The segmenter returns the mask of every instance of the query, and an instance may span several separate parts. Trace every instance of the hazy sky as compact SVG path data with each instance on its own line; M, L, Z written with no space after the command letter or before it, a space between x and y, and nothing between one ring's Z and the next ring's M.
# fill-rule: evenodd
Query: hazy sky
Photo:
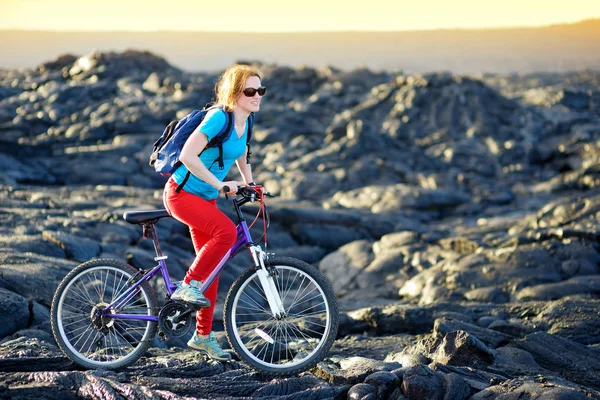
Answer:
M412 30L446 28L466 28L524 26L538 26L600 17L600 0L354 0L196 0L192 1L182 0L0 0L0 29L77 30L181 30L270 32L285 31Z

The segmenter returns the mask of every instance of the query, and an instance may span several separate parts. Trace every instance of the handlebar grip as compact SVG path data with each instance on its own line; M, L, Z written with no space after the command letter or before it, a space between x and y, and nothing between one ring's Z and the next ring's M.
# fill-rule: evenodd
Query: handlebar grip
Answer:
M230 190L229 186L225 185L222 188L223 193L228 193Z

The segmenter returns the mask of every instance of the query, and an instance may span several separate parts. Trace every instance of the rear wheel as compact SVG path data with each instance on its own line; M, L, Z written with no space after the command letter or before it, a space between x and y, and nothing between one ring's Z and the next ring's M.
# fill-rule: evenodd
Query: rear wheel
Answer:
M75 363L85 368L95 369L100 368L115 369L129 366L142 356L150 346L156 333L157 322L103 316L102 312L120 295L130 288L129 280L139 272L131 266L118 260L108 259L99 259L84 263L75 268L61 281L53 298L51 310L51 325L55 339L65 354ZM148 282L144 282L129 300L118 309L111 308L108 313L146 316L157 316L158 304L154 292Z
M225 301L225 327L229 343L241 359L256 369L271 375L291 375L310 369L323 359L332 346L337 334L338 322L338 310L336 298L329 282L318 270L301 260L285 257L274 257L268 260L268 265L276 272L273 278L284 307L284 315L279 318L273 316L255 267L246 269L232 286Z

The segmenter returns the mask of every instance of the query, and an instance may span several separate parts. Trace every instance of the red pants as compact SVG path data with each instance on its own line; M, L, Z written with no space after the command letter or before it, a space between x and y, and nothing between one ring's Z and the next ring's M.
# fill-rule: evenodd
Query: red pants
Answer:
M237 238L237 231L234 222L216 207L216 200L205 200L198 196L182 190L178 193L175 191L178 185L173 179L169 179L165 187L164 198L165 206L171 215L189 227L191 237L196 253L196 257L183 280L187 283L193 280L205 281L224 255L231 249ZM212 329L213 314L217 296L218 276L204 294L206 298L210 300L210 307L201 309L197 312L196 321L197 332L202 335L208 335Z

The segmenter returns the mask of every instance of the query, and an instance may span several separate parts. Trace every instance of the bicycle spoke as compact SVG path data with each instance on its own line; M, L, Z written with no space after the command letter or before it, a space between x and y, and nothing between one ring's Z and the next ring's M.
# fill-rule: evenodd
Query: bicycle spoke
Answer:
M263 293L253 288L249 285L248 284L249 289L250 289L255 293L258 295L266 302L268 301L266 297L266 296L263 295ZM258 290L262 290L262 287L257 284L254 281L253 283L260 289Z
M106 291L106 287L108 280L108 270L106 273L106 278L103 282L102 295L102 299L106 298L105 297ZM101 277L102 275L102 270L100 273Z
M317 304L310 307L305 310L309 310L318 306L322 304L324 304L324 302ZM304 314L298 315L301 317L305 316L310 314L310 313L308 314ZM290 313L293 314L295 313Z
M131 342L131 341L127 339L119 332L113 327L112 329L114 333L115 338L119 337L123 339L125 342L127 344L132 347L134 347Z
M119 275L119 279L118 284L115 285L115 288L113 292L113 295L111 299L111 303L115 303L113 302L120 296L123 291L123 288L127 286L125 284L122 288L121 283L123 280L123 278L126 278L124 274ZM116 278L115 281L116 283Z
M322 324L320 324L314 321L309 321L310 325L315 325L319 327L323 328L323 330L325 330L327 326ZM321 334L323 333L321 331L321 333L314 331L315 332ZM306 329L308 329L307 327Z
M246 324L251 324L259 322L264 322L264 320L244 320L243 323Z
M252 329L251 327L247 327L248 330L247 331L241 338L242 342L243 340L243 339L247 337L251 334L252 334L256 335L253 337L256 337L257 336L255 330L256 329L259 329L261 325L259 325L261 324L257 325L255 329ZM251 339L247 342L251 342L253 340Z
M111 294L112 294L110 302L111 304L113 303L115 298L115 294L117 290L117 279L115 278L113 279L112 280L112 285ZM121 277L123 276L122 274ZM119 282L120 284L120 279Z
M298 296L300 292L301 291L296 291L296 293L292 301L292 305L293 304L295 303ZM306 278L304 275L302 278L302 282L301 280L299 288L300 287L302 287L302 283L306 280Z
M263 300L267 301L267 298L263 291L263 289L260 279L253 279L250 286L249 287L254 290L254 292L260 296ZM251 287L252 285L256 287L257 289Z
M84 327L85 329L85 331L78 336L74 336L80 338L74 343L74 347L76 347L84 336L86 332L90 332L90 333L87 337L89 338L91 334L97 334L98 332L98 331L88 326L89 327ZM86 344L85 343L85 340L84 342L82 345ZM90 346L91 348L91 345Z
M94 283L98 281L98 279L96 273L96 271L94 271L93 275L94 279L89 283L92 283L93 287L93 288L96 292L100 301L102 301L104 300L97 284Z
M259 357L261 353L262 353L264 349L266 355L266 350L269 346L269 342L268 342L261 337L257 335L259 337L258 342L259 343L265 342L264 343L262 348L260 351L256 356ZM265 330L269 328L265 327L266 328Z
M138 289L135 294L128 300L123 307L123 308L130 307L139 307L145 304L142 295Z
M119 320L115 322L115 325L119 324L117 325L124 327L124 328L126 331L130 329L135 330L140 326L133 325L130 323L126 322L126 320Z
M69 307L72 309L76 310L80 313L83 313L82 307L89 307L90 311L93 306L92 304L86 303L83 302L79 300L74 299L72 300L76 303L78 303L81 305L76 305L66 304L63 306Z
M245 326L248 330L248 332L244 337L248 336L251 333L256 333L255 330L258 329L265 331L272 322L276 322L274 320L274 318L271 319L266 321L262 321L262 323L258 324L254 324L256 325L253 330L252 328L254 327L250 326ZM265 329L261 329L261 326L264 326ZM251 324L246 324L249 325Z
M323 314L327 315L327 311L325 310L322 311L316 311L308 313L299 314L293 313L289 313L288 316L290 316L298 318L302 318L312 316L324 315ZM323 304L325 303L321 303L319 304Z
M317 337L320 337L323 333L324 332L319 332L314 330L307 327L303 327L305 328L302 328L301 333L302 331L303 330L308 332L312 332L315 333ZM308 337L310 337L309 335Z
M290 346L290 339L291 339L287 324L283 323L282 326L282 332L285 332L285 338L284 336L285 344L285 348L284 361L287 362L292 362L293 358L294 358L294 354Z
M252 313L236 313L236 316L240 317L241 316L254 316L257 314L254 312Z
M269 343L267 342L266 341L263 345L262 349L260 350L258 354L256 354L256 357L261 358L260 356L264 350L266 355L266 350L268 347Z
M93 336L92 340L89 341L89 345L87 350L82 352L85 354L91 354L95 353L90 350L92 350L92 346L97 343L97 341L102 339L101 333L99 331L95 331L95 330L87 337L89 338L93 332ZM83 346L82 349L83 351Z
M284 314L273 320L268 301L255 271L240 285L232 306L234 310L232 314L233 322L234 342L241 346L242 358L262 366L284 370L291 370L315 357L322 357L323 353L322 348L331 333L330 327L331 317L328 300L318 280L312 275L300 267L275 265L276 273L273 277L274 288L277 292L285 310Z
M282 356L283 360L287 360L289 356L287 355L290 351L289 346L287 340L287 328L285 324L280 324L279 329L280 334L278 342L280 348L278 353ZM282 348L283 350L283 355L282 352Z
M296 292L296 295L295 295L289 308L291 309L291 308L305 296L305 291L306 291L308 287L308 283L307 286L302 289L303 290L298 289ZM302 284L306 279L306 277L303 277L303 281L301 282L299 287L302 288Z
M274 343L277 343L278 334L279 330L279 324L276 325L276 326L274 338ZM275 354L275 346L273 343L273 350L271 353L271 365L273 362L273 358Z
M96 303L95 302L91 297L85 286L85 285L78 283L78 285L73 285L72 289L74 290L72 291L79 293L81 298L83 299L87 299L88 300L88 304L92 305ZM83 287L78 287L81 286Z
M256 306L254 307L244 307L247 309L252 310L256 310L258 311L267 313L267 310L257 302L249 296L246 296L247 298L253 302ZM250 306L253 306L253 304L248 301L240 299L240 301L241 301Z
M290 306L290 309L294 307L304 303L308 301L311 301L317 298L320 298L320 294L316 288L315 288L309 292L299 299L295 303ZM317 291L317 294L314 296L308 299L306 299L306 298L309 294L315 292L313 291Z
M303 340L310 344L310 337L305 335L295 324L290 324L290 328L295 331L299 333L301 334ZM315 346L314 345L313 350L317 347Z
M260 311L270 315L271 314L267 309L262 306L255 300L250 297L251 296L246 295L247 298L256 304L257 307L254 308L246 307L247 309ZM243 300L240 299L240 301L244 301L247 304L251 306L253 305L250 302Z
M149 296L148 288L141 285L135 286L126 302L119 309L107 307L131 288L126 283L136 273L131 267L117 260L97 260L80 265L81 272L71 277L69 282L63 289L61 296L53 306L59 307L53 319L53 325L58 328L55 334L61 339L59 344L75 362L88 368L114 368L129 365L142 355L150 344L156 329L156 323L142 320L112 317L103 314L116 314L120 313L130 316L154 315L157 308L156 300L150 301L155 298ZM97 310L98 314L93 313L92 310Z
M77 340L74 345L76 346L79 342L85 333L89 331L95 331L95 330L91 325L87 325L72 330L70 333L73 338L73 340L77 339ZM83 331L79 334L75 333L79 331Z
M296 280L296 279L299 275L300 274L295 274L294 278L292 282L289 286L284 296L284 298L287 298L287 296L293 287L293 285ZM289 275L292 273L288 273L288 282L289 280Z
M80 324L84 321L86 321L86 318L82 318L75 321L71 322L67 324L63 324L63 327L67 328L65 327L71 326L75 324Z

